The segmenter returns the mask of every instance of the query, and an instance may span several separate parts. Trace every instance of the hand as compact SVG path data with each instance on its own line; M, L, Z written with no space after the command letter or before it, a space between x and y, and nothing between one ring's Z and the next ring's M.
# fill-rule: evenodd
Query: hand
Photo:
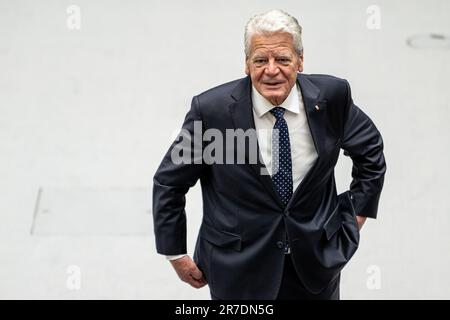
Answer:
M361 216L356 216L359 230L361 230L363 225L364 225L365 221L366 221L367 217Z
M170 261L176 272L181 280L189 284L193 287L198 289L206 285L207 283L202 273L193 260L187 255L182 258Z

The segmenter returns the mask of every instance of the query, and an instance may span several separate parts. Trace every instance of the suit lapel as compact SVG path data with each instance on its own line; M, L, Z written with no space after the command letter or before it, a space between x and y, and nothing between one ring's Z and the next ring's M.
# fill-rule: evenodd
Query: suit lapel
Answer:
M320 89L313 84L305 75L299 73L297 79L302 95L306 116L312 137L318 156L318 157L301 182L294 192L292 197L287 206L288 208L291 203L295 201L295 198L299 196L311 180L316 169L325 151L325 147L326 101L319 100Z
M324 148L325 144L325 128L326 120L325 122L326 112L326 101L320 101L319 98L320 91L318 87L313 84L306 76L302 74L298 74L298 81L302 95L305 108L306 115L315 147L319 157L320 158L323 154L325 150Z
M257 142L257 159L256 163L250 163L249 145L245 144L245 163L249 165L264 186L281 207L283 207L281 200L278 195L272 181L271 177L267 174L267 170L263 161L259 147L259 144L257 140L253 114L253 108L251 96L251 82L250 77L246 77L239 83L233 91L232 96L236 101L229 106L229 111L230 111L233 123L235 129L242 129L245 133L249 128L252 133L252 139Z

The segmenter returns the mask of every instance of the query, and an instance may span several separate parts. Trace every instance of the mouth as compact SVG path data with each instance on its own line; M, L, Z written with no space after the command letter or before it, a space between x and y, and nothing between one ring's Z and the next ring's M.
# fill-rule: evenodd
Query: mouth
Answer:
M263 82L264 85L270 88L274 88L278 87L284 83L281 81L271 81L269 82Z

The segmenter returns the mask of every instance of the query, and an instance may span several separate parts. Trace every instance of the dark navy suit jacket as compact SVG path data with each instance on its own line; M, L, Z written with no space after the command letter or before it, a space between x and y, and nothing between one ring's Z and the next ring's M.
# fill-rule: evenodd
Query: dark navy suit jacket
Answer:
M386 167L383 151L382 137L371 119L353 103L348 81L331 76L298 74L298 81L304 101L306 115L318 156L317 160L296 189L288 205L284 207L269 176L260 174L264 167L259 151L257 163L249 163L249 144L245 144L246 163L222 164L174 164L171 160L171 152L176 143L172 144L154 176L153 199L153 214L157 253L171 255L186 253L186 229L185 194L200 179L203 198L203 218L194 254L194 260L203 272L214 296L223 299L275 299L281 282L284 260L283 245L287 234L291 248L291 253L298 276L306 288L313 293L318 293L334 280L358 248L359 234L356 215L376 218ZM193 134L194 121L202 121L202 131L214 128L225 134L226 129L255 129L252 109L250 76L211 89L193 98L191 108L184 120L183 129ZM352 181L349 190L337 195L335 183L334 170L341 149L353 160ZM209 142L202 141L201 148L205 148Z

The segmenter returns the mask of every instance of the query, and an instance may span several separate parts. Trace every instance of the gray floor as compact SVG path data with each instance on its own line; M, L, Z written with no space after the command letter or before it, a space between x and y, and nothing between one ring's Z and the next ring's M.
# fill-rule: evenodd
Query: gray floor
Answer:
M151 221L151 180L162 156L180 125L193 95L217 84L243 76L242 35L244 24L250 16L271 8L273 1L154 2L150 1L77 1L81 14L81 30L67 29L67 7L73 2L0 1L0 298L87 299L208 299L208 289L195 290L180 282L167 261L155 253ZM276 4L298 17L304 28L306 73L329 73L348 79L352 85L354 100L374 120L384 137L388 170L377 221L369 221L363 230L361 247L342 276L342 297L346 299L450 298L450 208L447 195L450 188L449 109L448 75L450 71L450 51L438 49L415 50L406 45L406 39L413 34L450 33L449 2L445 0L419 1L377 1L381 12L381 30L371 30L366 27L368 1L323 1L281 1ZM201 196L197 185L188 196L189 250L191 254L201 214ZM346 190L350 182L351 162L342 156L336 171L339 192Z

